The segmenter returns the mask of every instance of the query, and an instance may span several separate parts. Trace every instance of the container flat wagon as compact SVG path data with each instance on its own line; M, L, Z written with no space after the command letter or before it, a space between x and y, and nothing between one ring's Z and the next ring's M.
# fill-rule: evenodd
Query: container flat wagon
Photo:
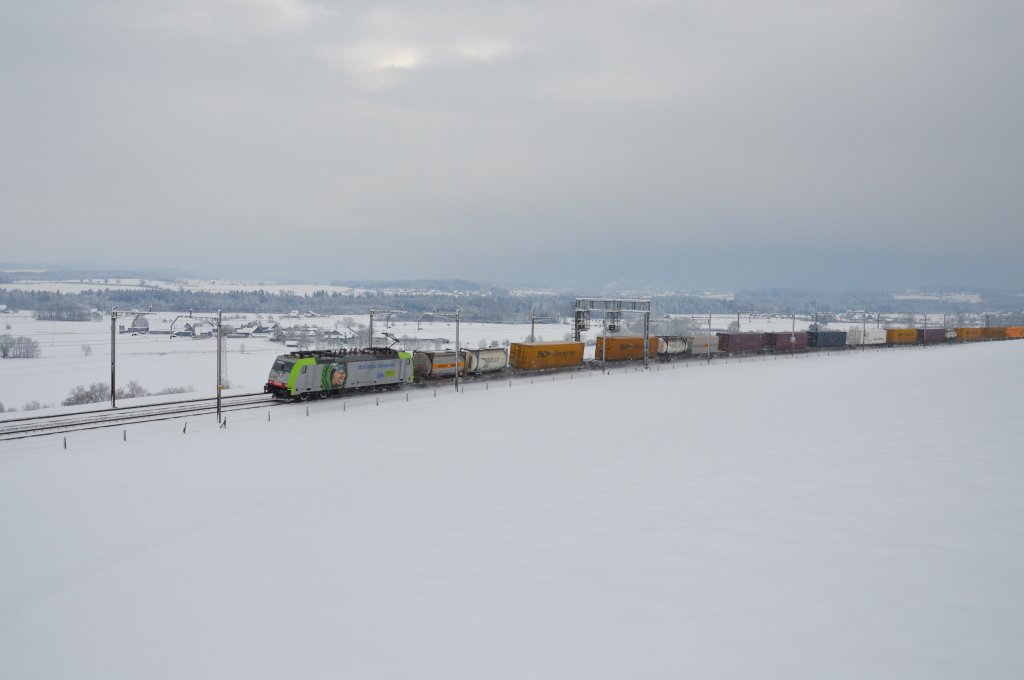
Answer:
M808 347L821 348L845 347L847 335L846 331L808 331Z
M583 359L584 345L580 342L524 342L511 344L509 354L509 364L513 369L522 370L539 370L581 366Z
M638 360L644 358L644 337L611 336L607 337L600 336L596 338L595 359L599 360L604 359L610 361ZM650 338L649 341L651 349L648 353L648 358L653 358L657 345L657 338Z
M899 329L887 329L887 344L893 345L910 344L915 344L917 341L917 333L916 329L897 328Z
M687 353L693 356L707 356L709 353L713 355L720 351L719 344L719 339L717 335L709 334L694 334L685 337L687 348Z
M944 328L931 328L927 329L917 329L917 343L923 345L944 343L946 338L946 333Z
M974 327L959 327L955 328L957 341L976 341L982 339L982 329Z
M765 333L765 350L776 352L783 351L802 351L808 349L808 333L803 331L795 332Z
M764 333L726 333L717 333L719 340L719 348L722 352L731 354L746 353L756 353L761 351L764 347L765 337Z
M847 345L852 347L861 346L884 346L887 341L887 334L885 329L871 328L865 328L863 329L850 329L847 333Z

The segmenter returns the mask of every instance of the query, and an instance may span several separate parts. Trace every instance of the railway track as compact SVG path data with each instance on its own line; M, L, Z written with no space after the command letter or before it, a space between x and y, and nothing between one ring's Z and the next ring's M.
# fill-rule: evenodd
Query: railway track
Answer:
M0 421L0 442L77 431L203 415L213 415L217 411L216 398L204 398L143 405L92 410L70 414L32 416ZM285 403L274 399L269 395L262 393L222 396L221 413L273 406Z

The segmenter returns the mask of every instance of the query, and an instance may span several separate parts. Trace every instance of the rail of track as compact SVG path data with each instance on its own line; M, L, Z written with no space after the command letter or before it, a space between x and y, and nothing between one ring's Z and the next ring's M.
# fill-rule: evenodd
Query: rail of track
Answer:
M75 413L23 417L0 421L0 442L84 430L210 414L217 413L216 398L202 398L142 405L92 410ZM221 413L280 405L287 402L278 401L263 392L238 395L222 396Z

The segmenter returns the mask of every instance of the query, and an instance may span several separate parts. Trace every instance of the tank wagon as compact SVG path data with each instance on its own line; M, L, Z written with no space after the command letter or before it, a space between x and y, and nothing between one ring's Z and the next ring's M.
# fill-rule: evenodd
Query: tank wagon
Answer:
M509 364L513 370L536 370L562 368L582 365L584 346L582 342L559 342L532 342L512 343L509 352Z
M382 389L396 389L405 383L412 383L414 379L411 353L378 348L351 352L308 351L279 355L272 366L264 391L280 398L306 400L313 397L322 398L338 395L348 392Z
M508 366L508 356L503 348L488 348L486 349L468 349L462 350L464 354L465 370L468 373L477 375L487 373L502 371Z
M656 341L656 354L659 358L666 359L674 356L678 356L687 352L688 346L685 338L681 336L662 336L651 339Z
M413 353L413 362L415 378L421 380L451 377L455 376L457 369L460 375L465 371L465 355L460 356L456 363L456 352L452 350L440 350L438 351L417 351Z

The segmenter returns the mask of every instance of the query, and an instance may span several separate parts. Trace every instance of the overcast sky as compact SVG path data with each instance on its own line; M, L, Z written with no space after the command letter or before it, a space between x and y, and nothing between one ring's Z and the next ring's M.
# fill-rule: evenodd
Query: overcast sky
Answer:
M1024 238L1024 2L983 0L672 2L643 1L375 3L289 0L97 1L4 0L0 13L0 261L103 266L171 267L232 276L334 278L467 277L493 282L597 286L610 283L704 289L783 285L863 289L937 284L1020 287Z

